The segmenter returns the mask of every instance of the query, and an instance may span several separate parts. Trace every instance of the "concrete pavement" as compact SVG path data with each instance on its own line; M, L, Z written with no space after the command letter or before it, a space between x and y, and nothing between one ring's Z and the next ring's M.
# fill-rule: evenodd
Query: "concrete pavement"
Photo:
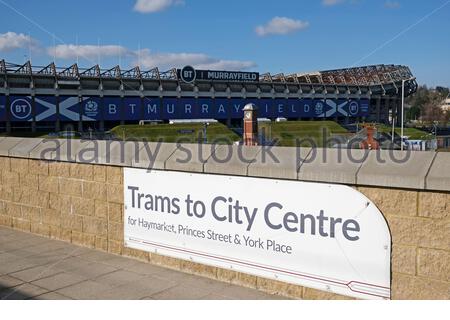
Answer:
M52 300L69 299L81 299L85 300L98 299L125 299L129 300L144 299L162 299L166 300L179 299L280 299L280 297L262 293L256 290L241 287L152 265L127 258L76 246L72 244L42 237L6 228L0 226L0 299L48 299Z

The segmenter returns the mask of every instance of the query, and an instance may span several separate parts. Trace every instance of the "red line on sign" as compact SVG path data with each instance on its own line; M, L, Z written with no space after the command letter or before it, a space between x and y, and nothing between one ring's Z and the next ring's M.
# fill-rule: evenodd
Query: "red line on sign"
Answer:
M315 276L312 276L296 272L275 268L271 266L265 266L236 259L221 257L204 253L171 246L161 244L147 241L142 239L135 239L129 238L129 240L146 244L174 251L178 251L200 256L226 261L258 268L265 269L278 272L311 279L320 282L327 282L342 286L348 287L351 291L368 295L384 298L391 298L386 296L355 290L350 287L350 284L354 283L358 283L370 286L382 288L390 290L388 289L390 288L377 285L355 281L346 282L341 280L337 281L323 278Z

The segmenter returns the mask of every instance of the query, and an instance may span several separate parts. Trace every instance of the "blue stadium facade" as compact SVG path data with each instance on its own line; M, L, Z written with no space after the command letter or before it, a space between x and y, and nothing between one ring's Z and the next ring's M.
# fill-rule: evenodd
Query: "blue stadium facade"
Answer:
M279 118L310 120L329 119L344 123L352 123L358 121L373 121L385 123L397 118L403 83L406 97L416 91L417 84L409 69L403 66L385 65L287 75L282 74L276 75L239 72L196 70L191 67L180 70L174 69L161 73L157 68L142 72L138 67L125 71L117 67L104 71L98 66L82 70L75 64L68 68L57 68L53 63L45 67L33 67L30 62L23 65L16 65L0 61L0 131L26 130L35 131L43 130L59 131L68 127L81 131L88 129L103 130L125 123L137 123L142 120L168 121L178 119L215 119L228 124L240 122L243 116L243 108L249 101L259 106L258 117L272 119Z

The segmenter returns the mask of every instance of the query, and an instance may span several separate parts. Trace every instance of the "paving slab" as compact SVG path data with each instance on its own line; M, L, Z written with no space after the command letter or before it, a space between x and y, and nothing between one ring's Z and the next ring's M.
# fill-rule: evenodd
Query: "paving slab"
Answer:
M0 253L0 299L28 299L51 300L76 299L121 299L125 300L148 299L245 299L272 299L279 298L251 289L243 288L238 286L145 263L129 258L80 247L65 242L54 240L6 228L0 226L0 236L15 239L13 242L28 244L33 241L39 245L32 246L28 245L26 249L16 248L9 252ZM43 251L42 247L46 242L51 251ZM0 248L6 246L0 240ZM19 254L28 254L24 259Z
M1 275L0 278L0 292L6 289L17 286L23 283L25 283L24 282L18 279L8 275Z
M70 298L75 299L85 300L90 299L101 299L101 294L109 290L113 289L113 287L90 280L89 280L79 283L57 290L56 292Z
M55 292L48 292L37 296L33 298L36 300L73 300L70 298Z
M262 147L256 146L230 145L220 145L215 150L204 165L204 172L206 173L225 174L246 176L248 172L247 169L250 163L257 161L255 159L261 151Z
M11 276L25 282L33 282L40 279L48 277L53 276L56 274L62 273L62 271L53 267L49 265L44 265L46 266L39 266L16 272L8 274Z
M123 270L118 270L111 273L106 274L95 278L95 281L101 283L109 285L113 287L123 286L132 282L136 282L141 280L143 278L142 275L129 271Z
M429 190L450 191L450 152L439 152L434 160L432 165L426 178L426 189Z
M7 289L7 290L0 292L0 300L21 300L30 299L48 292L48 290L39 287L28 283L24 283L15 287Z
M66 287L80 283L87 280L87 278L82 276L71 273L65 272L54 274L52 276L44 277L38 280L33 281L32 284L36 285L43 288L53 291Z
M357 184L363 185L398 188L425 189L425 179L429 170L436 153L432 152L402 151L384 150L370 151L368 158L362 165L357 174Z
M151 296L153 299L160 300L191 300L200 299L212 293L211 290L196 287L192 287L183 285L179 285L155 294Z

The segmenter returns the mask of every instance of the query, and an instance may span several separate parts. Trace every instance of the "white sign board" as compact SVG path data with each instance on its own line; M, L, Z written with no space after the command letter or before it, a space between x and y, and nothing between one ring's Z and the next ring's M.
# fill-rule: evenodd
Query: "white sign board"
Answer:
M282 180L173 172L125 168L124 185L125 204L124 231L125 245L133 248L282 281L357 298L374 299L390 299L390 265L391 243L390 233L384 217L372 202L359 192L347 186Z

